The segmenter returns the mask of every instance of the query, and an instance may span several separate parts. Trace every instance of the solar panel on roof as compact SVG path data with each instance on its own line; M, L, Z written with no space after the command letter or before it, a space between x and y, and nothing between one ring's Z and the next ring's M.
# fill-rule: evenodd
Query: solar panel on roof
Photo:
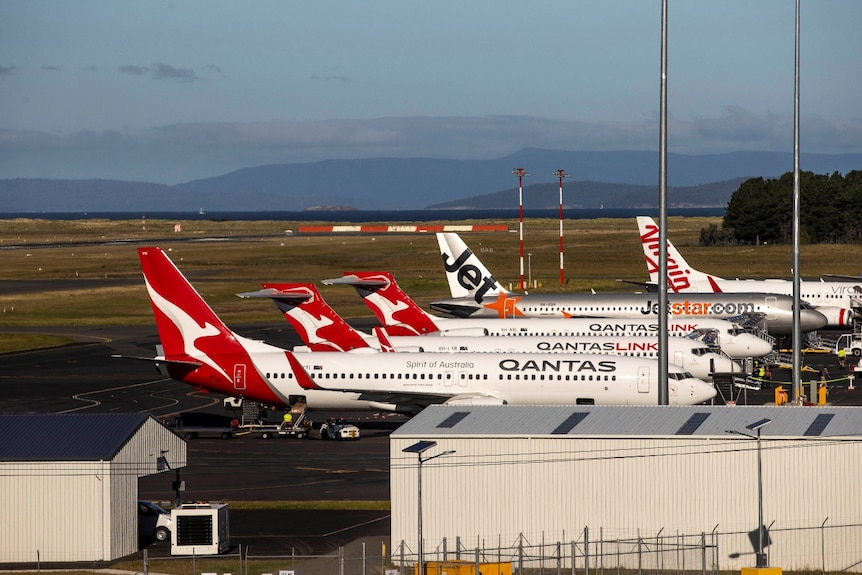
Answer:
M675 435L692 435L706 420L711 415L708 413L698 412L690 416L688 420L676 431Z
M452 414L443 421L436 426L438 428L451 428L468 416L470 412L455 412Z
M834 416L834 414L819 414L803 434L803 436L817 436L821 435Z
M550 433L555 434L567 434L582 421L587 417L588 413L584 412L576 412L571 414Z

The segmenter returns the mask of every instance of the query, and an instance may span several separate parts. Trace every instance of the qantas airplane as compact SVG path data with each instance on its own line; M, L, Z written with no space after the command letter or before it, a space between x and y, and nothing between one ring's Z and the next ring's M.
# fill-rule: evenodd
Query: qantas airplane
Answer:
M669 240L667 246L668 272L668 287L675 293L713 293L760 292L781 294L793 296L793 281L781 279L754 280L750 279L725 279L699 271L690 266ZM800 281L800 296L828 319L827 327L832 328L850 326L855 316L854 308L862 307L862 278L858 281ZM637 222L651 284L655 285L658 280L659 228L652 218L638 215Z
M296 353L237 335L224 324L161 249L143 246L138 252L162 347L162 356L147 359L164 368L175 379L209 391L274 405L288 406L304 399L309 409L371 409L413 414L431 404L443 403L459 405L608 404L658 404L658 371L655 359L587 354L504 354L316 353ZM695 404L710 400L716 393L713 387L677 367L668 367L668 384L670 404Z
M409 336L428 334L449 337L462 335L520 337L541 336L550 337L628 336L655 337L658 333L658 320L611 320L584 318L534 318L516 321L498 318L442 318L427 313L402 290L389 272L346 272L342 278L323 280L326 285L341 284L352 285L390 335ZM760 331L750 332L729 320L704 318L676 319L670 318L668 322L668 334L696 339L710 346L720 347L722 352L732 358L761 357L773 352L774 339Z
M453 299L431 302L430 308L459 317L560 317L650 318L658 315L658 298L656 293L526 294L515 294L505 290L456 233L436 233ZM768 293L704 293L700 294L668 294L668 313L675 318L690 318L705 317L725 319L742 315L762 318L767 331L773 334L791 334L793 325L792 296ZM826 326L827 318L803 302L800 318L802 331L813 331Z
M262 291L237 294L241 297L264 297L272 299L306 344L303 348L295 347L293 351L345 351L351 349L361 349L401 352L452 353L591 353L658 358L658 342L656 337L620 336L554 337L534 336L513 338L504 336L454 336L450 337L420 336L389 336L383 328L375 328L375 336L369 336L353 328L327 304L313 283L262 284ZM713 373L741 373L741 367L730 359L714 351L705 344L688 338L669 338L669 362L686 370L699 379L710 381Z

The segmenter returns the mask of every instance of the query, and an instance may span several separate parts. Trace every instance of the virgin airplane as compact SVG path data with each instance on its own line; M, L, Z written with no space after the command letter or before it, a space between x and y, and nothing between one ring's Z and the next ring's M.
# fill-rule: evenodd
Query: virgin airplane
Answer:
M667 246L668 274L668 288L677 294L759 292L781 294L791 296L793 292L793 282L785 279L727 279L705 273L694 268L687 262L669 240ZM826 317L828 322L826 327L835 328L852 325L855 315L854 308L862 307L862 278L858 281L822 281L800 280L800 296L815 309ZM659 228L652 218L638 215L637 221L650 280L653 285L658 283Z

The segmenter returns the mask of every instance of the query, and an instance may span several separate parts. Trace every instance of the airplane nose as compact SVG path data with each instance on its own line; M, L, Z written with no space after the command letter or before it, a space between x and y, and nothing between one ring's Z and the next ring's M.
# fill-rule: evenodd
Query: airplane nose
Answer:
M749 334L746 339L748 352L747 357L762 357L770 354L773 350L773 345L768 341L758 337Z
M813 309L804 309L800 311L800 327L803 332L814 331L824 328L827 324L828 320L825 315Z
M687 380L689 391L689 397L680 397L680 404L692 405L706 402L714 398L717 393L713 385L698 379Z

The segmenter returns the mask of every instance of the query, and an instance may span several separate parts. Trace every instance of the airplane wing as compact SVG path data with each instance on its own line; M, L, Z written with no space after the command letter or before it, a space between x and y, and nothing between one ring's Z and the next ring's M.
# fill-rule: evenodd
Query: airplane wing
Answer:
M658 292L657 284L653 282L645 281L637 281L631 280L617 279L616 281L623 283L631 284L639 286L643 288L648 292Z

